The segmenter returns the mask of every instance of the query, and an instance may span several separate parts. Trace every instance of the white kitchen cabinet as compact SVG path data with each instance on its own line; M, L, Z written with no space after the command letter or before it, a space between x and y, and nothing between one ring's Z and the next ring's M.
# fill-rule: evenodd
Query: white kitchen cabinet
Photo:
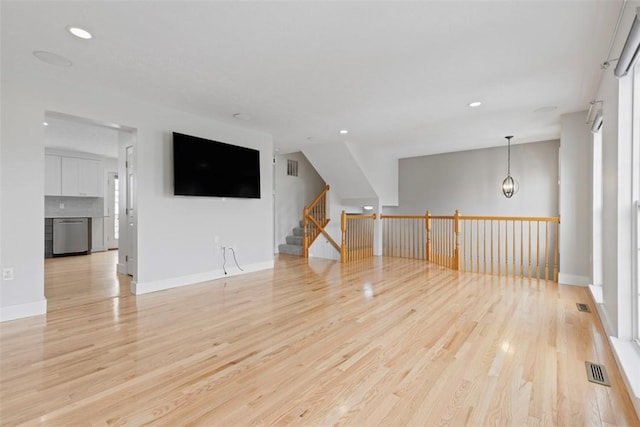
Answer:
M93 217L92 220L92 243L91 252L98 252L107 250L105 243L104 234L104 218L98 217Z
M101 165L99 161L86 159L79 159L79 168L78 172L79 182L78 188L80 196L101 196L102 192Z
M56 155L45 155L45 195L54 196L61 196L61 157Z
M70 157L61 157L61 195L66 196L74 196L97 197L101 196L102 191L100 162L96 160Z

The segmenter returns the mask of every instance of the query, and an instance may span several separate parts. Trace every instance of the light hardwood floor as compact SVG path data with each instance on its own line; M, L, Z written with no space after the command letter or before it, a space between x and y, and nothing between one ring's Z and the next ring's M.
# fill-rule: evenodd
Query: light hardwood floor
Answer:
M1 425L29 424L66 425L110 424L205 425L237 426L248 425L454 425L546 425L569 426L598 425L639 426L596 314L578 313L575 302L592 303L585 289L551 283L454 272L425 262L383 257L344 266L331 261L281 256L276 259L275 269L136 297L128 294L128 279L115 277L116 252L46 261L46 293L51 312L43 316L0 324L1 349L0 416ZM605 364L613 383L611 388L587 382L584 360Z

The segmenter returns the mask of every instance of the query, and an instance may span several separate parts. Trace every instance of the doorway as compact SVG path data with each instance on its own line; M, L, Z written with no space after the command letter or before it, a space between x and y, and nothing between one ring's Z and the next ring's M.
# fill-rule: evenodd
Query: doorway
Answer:
M135 129L91 119L46 110L44 120L44 132L45 176L47 180L60 185L45 185L45 294L49 311L130 294L130 281L135 280L137 247L135 237L137 226L134 210L129 208L135 206L135 196L132 192L135 175L133 160L136 136ZM54 218L67 218L72 217L90 218L89 237L89 255L52 256L46 253L48 234L46 224ZM74 180L85 184L95 182L90 193L70 194L69 183ZM66 168L68 164L91 164L91 168L78 168L79 173ZM52 166L61 168L52 173L46 169Z

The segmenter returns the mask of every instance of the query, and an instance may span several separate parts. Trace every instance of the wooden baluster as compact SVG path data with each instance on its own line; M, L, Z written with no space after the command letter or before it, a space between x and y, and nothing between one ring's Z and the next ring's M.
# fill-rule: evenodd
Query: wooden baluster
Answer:
M497 264L498 270L497 270L499 277L502 273L501 266L501 237L500 220L498 220L497 223L497 228L498 234L497 232L498 249Z
M508 243L508 222L509 221L505 220L505 277L509 277L509 271L508 254L509 250Z
M480 268L480 262L479 241L479 220L476 220L476 274L480 272L479 266Z
M486 219L484 219L483 222L483 273L486 274L487 272L487 266L486 262L487 256L486 258L487 253L486 248Z
M460 213L456 209L454 217L454 221L455 245L455 253L454 257L455 267L456 270L460 270L460 247L459 224Z
M554 237L554 281L558 283L558 240L559 226L559 222L555 222L554 230L555 228Z
M531 273L532 265L532 257L531 236L531 222L529 219L528 226L528 277L530 281L532 277L532 271Z
M516 233L515 220L512 220L512 274L515 279L516 276Z
M493 231L493 220L490 220L490 248L491 254L490 252L491 273L493 276L494 272L494 267L493 248L494 248L493 239L494 232Z
M540 221L537 221L537 242L536 247L537 245L536 252L536 277L539 281L540 277Z
M343 263L347 261L347 251L346 226L347 228L346 214L344 210L341 213L341 236L342 240L341 249L341 262L344 262Z
M432 243L431 238L431 217L430 212L431 211L427 210L425 216L426 238L427 242L426 245L426 258L427 262L432 260L431 254L432 246L431 248Z
M523 222L524 221L520 220L520 269L520 278L524 278L523 263L523 249L524 245L523 238Z
M548 242L548 222L545 222L545 280L549 280L549 261Z

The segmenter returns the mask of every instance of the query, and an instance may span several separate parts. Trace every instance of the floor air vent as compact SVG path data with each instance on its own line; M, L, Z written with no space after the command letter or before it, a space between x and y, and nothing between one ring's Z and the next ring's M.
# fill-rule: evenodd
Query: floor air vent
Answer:
M588 305L586 304L580 303L576 303L578 311L585 312L586 312L590 313L591 311Z
M604 366L587 361L585 362L588 380L595 383L607 386L611 386L609 379Z

